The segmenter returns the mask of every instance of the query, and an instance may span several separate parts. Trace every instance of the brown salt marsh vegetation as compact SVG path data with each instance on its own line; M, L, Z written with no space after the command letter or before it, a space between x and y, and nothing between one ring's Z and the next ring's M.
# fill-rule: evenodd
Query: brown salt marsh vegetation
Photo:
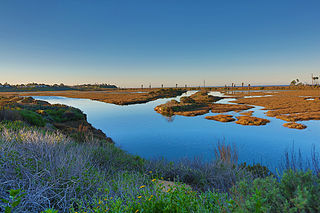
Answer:
M244 125L256 126L265 125L270 122L269 120L256 117L248 116L238 116L237 119L238 119L235 123L239 124Z
M254 107L246 105L240 104L219 104L215 103L211 105L211 112L214 113L223 113L232 111L239 112L245 110L247 110L252 108Z
M239 113L240 115L251 116L252 116L253 112L254 111L249 111L245 112Z
M213 120L221 122L233 122L234 120L237 125L238 124L242 125L255 126L265 125L270 122L269 120L256 117L248 116L240 116L236 117L237 119L237 121L235 121L236 119L231 115L220 114L213 116L206 116L205 118L209 120Z
M235 120L232 115L218 114L220 115L210 116L206 116L205 119L218 121L223 122L230 122L235 121Z
M179 102L175 100L172 100L164 104L162 104L154 108L154 110L161 114L166 115L174 115L193 116L202 115L208 113L210 110L213 102L223 99L219 97L208 95L208 91L200 91L188 97L182 97Z
M291 122L289 123L284 123L283 126L285 127L297 129L305 129L306 127L307 126L299 123Z
M239 87L233 89L235 90L226 89L222 88L205 88L209 91L218 91L225 92L238 100L233 101L235 104L219 104L214 102L222 98L218 97L209 96L207 92L203 90L189 97L183 97L179 103L173 101L156 107L156 111L163 114L170 115L196 116L205 114L210 112L214 113L239 112L253 108L251 105L262 106L267 110L266 115L290 122L313 120L320 120L320 90L316 88L306 87L302 88L292 87L266 87L263 89L251 91L246 88L242 88L246 91L242 92ZM23 96L60 96L74 98L83 98L121 105L144 103L161 98L175 97L190 89L198 89L200 88L168 89L161 89L157 88L151 89L108 89L100 91L77 91L73 90L67 91L35 92L10 92L0 93L2 95L10 96L11 94ZM251 111L239 114L246 116L251 116ZM261 97L250 97L246 98L243 96L263 96ZM278 89L273 92L272 89Z
M266 115L271 117L275 117L282 120L292 122L299 121L316 120L320 120L320 90L312 89L314 90L301 90L283 91L279 91L276 93L272 93L272 96L259 97L243 98L239 98L232 102L240 104L244 104L260 106L264 107L264 110L267 110ZM264 93L265 95L271 93Z
M111 89L99 91L77 91L73 90L67 91L61 91L39 92L10 92L0 93L4 96L9 96L13 95L18 96L59 96L71 98L76 98L89 99L109 103L120 105L127 105L132 104L145 103L161 98L166 98L175 97L181 95L188 90L182 89L177 89L170 88L166 89Z
M223 99L223 97L219 97L208 95L208 91L203 91L198 92L194 94L189 97L182 97L179 102L175 100L172 100L164 104L162 104L154 108L154 110L161 114L168 116L176 115L189 116L194 116L206 114L210 112L215 113L223 113L233 111L238 112L250 109L254 107L246 105L240 104L221 104L213 103L219 100ZM209 120L214 120L222 122L231 122L236 120L230 115L219 114L219 115L204 117Z

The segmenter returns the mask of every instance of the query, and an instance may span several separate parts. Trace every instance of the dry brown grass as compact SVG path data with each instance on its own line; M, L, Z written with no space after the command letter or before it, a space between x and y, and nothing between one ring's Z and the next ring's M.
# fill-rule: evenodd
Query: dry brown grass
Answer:
M230 122L235 121L235 120L232 115L228 115L220 114L219 115L211 116L206 116L205 119L218 121L221 122Z
M269 120L256 117L246 116L238 116L237 119L238 119L235 123L239 124L244 125L256 126L265 125L270 122Z
M245 105L231 104L216 104L216 103L211 105L211 112L214 113L221 113L233 111L237 112L250 109L253 108L253 107Z
M289 122L291 123L286 123L282 125L285 127L297 129L304 129L308 126L305 125L293 122Z
M71 98L76 98L89 99L103 102L107 103L111 103L119 105L127 105L132 104L145 103L159 98L159 94L155 93L160 89L112 89L114 90L92 91L73 91L75 90L67 91L60 91L38 92L4 92L0 94L4 96L13 96L11 95L18 96L59 96ZM153 94L148 92L156 92ZM136 93L138 92L144 92L142 93ZM170 95L165 97L171 97ZM177 95L172 95L175 96Z
M292 121L313 120L320 120L320 90L296 90L294 91L283 91L273 94L273 96L265 97L244 98L240 98L234 102L236 103L263 106L266 111L268 109L267 116L274 117L287 121L294 122ZM311 98L313 100L307 100Z
M188 111L186 111L174 112L175 115L179 115L191 117L195 116L202 115L209 113L210 108L208 107L201 107L194 110Z
M211 110L214 113L220 113L232 111L236 111L237 112L253 108L253 107L245 105L233 104L219 104L213 103L224 98L208 95L206 91L200 91L186 98L181 98L180 103L174 100L158 106L153 109L157 112L166 115L172 115L193 116L202 115L207 113Z
M298 121L316 120L320 120L320 112L307 112L303 113L297 113L286 115L277 115L276 118L291 122ZM268 112L267 114L269 114Z
M235 145L232 145L218 142L217 147L214 151L215 153L215 160L218 162L223 163L229 165L237 165L238 161L238 151Z
M253 112L254 111L249 111L240 113L239 114L247 116L252 116Z

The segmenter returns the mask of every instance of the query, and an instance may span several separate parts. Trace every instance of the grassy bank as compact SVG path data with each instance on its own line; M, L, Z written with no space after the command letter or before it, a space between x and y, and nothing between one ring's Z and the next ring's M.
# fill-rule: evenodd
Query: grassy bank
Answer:
M169 98L178 96L182 94L187 91L186 89L166 88L167 89L162 88L162 89L111 89L98 91L96 90L91 91L89 90L74 91L74 90L63 91L41 92L4 92L0 95L7 96L13 96L11 95L18 96L61 96L71 98L80 98L87 99L120 105L125 105L146 103L150 101L156 100L160 98Z
M12 212L56 212L52 209L62 212L315 212L320 209L319 190L320 177L310 171L288 170L274 177L265 167L259 166L237 165L237 156L231 147L220 145L216 152L216 159L207 163L198 160L183 160L174 163L163 160L145 160L137 156L130 155L111 144L94 140L83 143L75 142L59 132L53 131L47 131L42 128L29 126L22 122L0 122L0 182L1 210L12 208ZM176 185L162 189L163 180L174 181Z
M97 138L100 140L105 140L109 142L112 142L111 138L108 138L102 131L95 128L87 121L87 116L80 110L76 108L64 105L58 104L51 104L47 102L34 99L30 97L20 97L16 96L2 97L0 95L0 121L5 120L15 121L19 120L27 123L34 126L42 127L49 130L59 130L66 135L71 136L78 141L82 141L90 140L93 138Z

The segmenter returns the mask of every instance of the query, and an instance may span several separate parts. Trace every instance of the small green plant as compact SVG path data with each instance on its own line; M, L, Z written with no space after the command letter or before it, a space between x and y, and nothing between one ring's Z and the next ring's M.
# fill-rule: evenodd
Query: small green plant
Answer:
M9 193L9 199L1 199L2 202L6 204L2 207L4 207L4 211L5 213L9 213L13 212L13 211L20 203L22 199L26 194L27 193L23 193L24 191L20 189L12 189L8 191Z
M43 213L58 213L58 210L52 209L45 209L47 210L40 212Z

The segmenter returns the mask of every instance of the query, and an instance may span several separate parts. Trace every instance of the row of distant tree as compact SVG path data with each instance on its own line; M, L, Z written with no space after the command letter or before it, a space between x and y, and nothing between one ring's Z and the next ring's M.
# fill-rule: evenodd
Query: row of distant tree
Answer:
M81 84L83 85L79 85L73 86L73 88L82 89L100 89L113 88L117 88L117 86L109 84Z
M23 84L8 84L7 82L3 84L1 82L0 85L0 91L42 91L71 90L79 90L77 89L84 90L100 89L111 88L118 88L114 85L108 84L86 84L71 86L64 85L63 83L59 84L55 84L51 85L47 84L31 83Z

